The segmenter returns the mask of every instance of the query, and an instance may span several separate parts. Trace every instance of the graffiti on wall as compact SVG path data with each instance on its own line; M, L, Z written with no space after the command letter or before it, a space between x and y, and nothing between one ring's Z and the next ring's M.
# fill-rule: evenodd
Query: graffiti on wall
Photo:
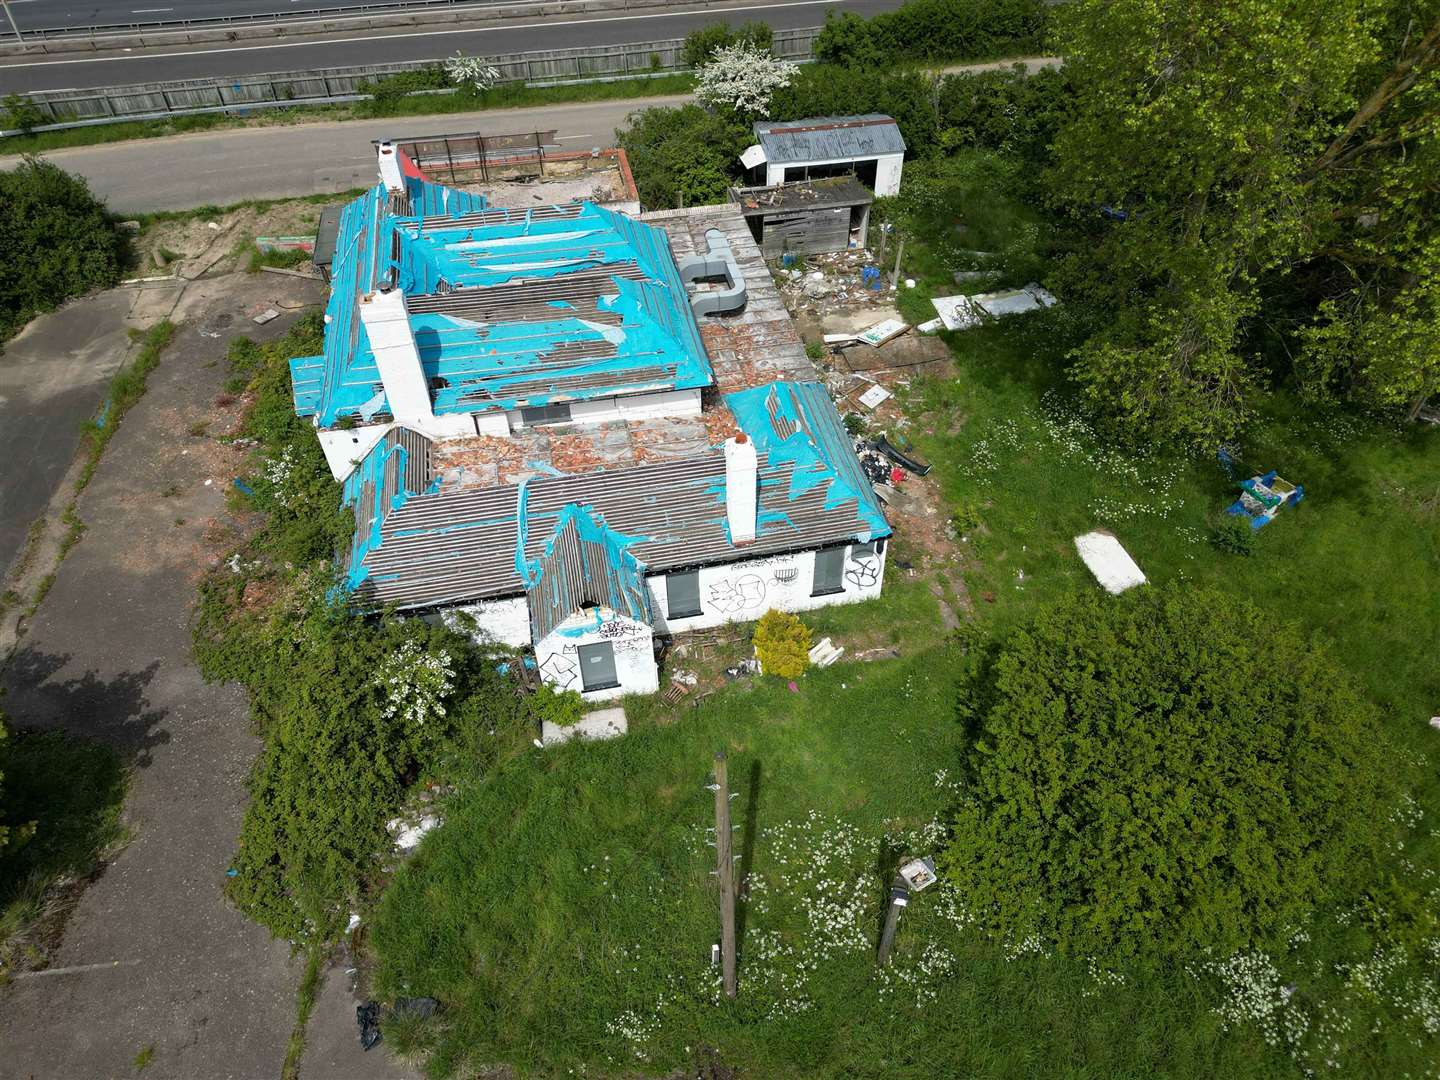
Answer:
M861 589L878 583L880 572L879 560L873 556L864 556L849 563L845 573L845 578Z
M571 687L575 680L578 670L576 663L563 653L551 653L539 666L545 681L563 690ZM566 645L565 652L573 652L573 646Z
M733 614L759 607L764 603L766 592L766 584L758 574L749 573L734 579L723 579L709 585L709 606L724 614Z

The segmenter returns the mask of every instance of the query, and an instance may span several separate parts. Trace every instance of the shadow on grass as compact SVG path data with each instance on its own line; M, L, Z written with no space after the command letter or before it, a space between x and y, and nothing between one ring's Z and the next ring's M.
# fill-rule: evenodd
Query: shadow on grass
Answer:
M169 742L169 733L158 727L166 713L148 708L145 690L159 667L158 661L141 671L123 673L107 679L90 670L76 677L57 678L70 657L22 648L5 671L8 691L0 700L11 729L0 746L0 790L5 822L24 838L0 859L0 978L42 967L60 940L68 917L85 888L103 873L105 863L126 839L122 813L131 768L148 766L154 747Z
M757 758L750 764L746 800L746 813L741 848L739 881L737 891L736 934L738 952L744 952L745 930L750 903L749 898L750 875L754 864L754 853L759 830L758 811L762 777L762 764Z

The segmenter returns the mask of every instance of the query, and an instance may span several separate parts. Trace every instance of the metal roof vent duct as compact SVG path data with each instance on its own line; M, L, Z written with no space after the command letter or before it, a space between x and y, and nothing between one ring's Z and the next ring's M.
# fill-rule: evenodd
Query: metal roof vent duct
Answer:
M709 229L706 233L708 251L703 255L688 256L678 261L678 270L682 281L686 283L722 277L726 283L726 288L695 293L691 297L692 310L697 317L738 313L744 309L748 298L743 275L725 236L719 229Z

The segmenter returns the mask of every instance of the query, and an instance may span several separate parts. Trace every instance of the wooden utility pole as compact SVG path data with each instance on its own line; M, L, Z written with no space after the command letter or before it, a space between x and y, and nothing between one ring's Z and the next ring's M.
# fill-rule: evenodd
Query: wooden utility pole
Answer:
M897 288L899 279L901 260L903 256L905 243L903 237L899 239L896 255L894 267L892 272L890 284L892 289Z
M877 957L877 963L882 966L887 964L892 950L899 916L902 909L908 905L910 893L908 886L903 877L897 875L890 889L890 901L888 905Z
M727 765L724 750L715 753L714 769L716 850L721 912L721 949L723 984L725 995L733 1000L737 995L735 895L733 867Z

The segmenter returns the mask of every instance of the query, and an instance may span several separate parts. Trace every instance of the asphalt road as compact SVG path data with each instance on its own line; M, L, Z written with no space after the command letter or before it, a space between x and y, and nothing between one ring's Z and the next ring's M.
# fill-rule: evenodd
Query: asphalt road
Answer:
M92 56L71 54L10 60L0 68L0 93L112 86L164 80L310 70L319 68L442 58L458 51L484 55L614 44L682 37L692 30L720 21L741 22L761 18L776 29L818 25L830 10L845 10L868 16L898 7L900 0L788 0L782 4L742 3L696 10L656 10L608 16L556 16L467 29L372 31L320 40L200 45Z
M8 0L14 19L22 30L59 29L165 22L187 19L266 16L291 16L298 10L305 11L341 8L363 2L376 5L387 0L80 0ZM406 6L404 0L394 0L396 7ZM8 30L8 22L0 28Z
M478 130L488 134L522 133L537 130L557 130L560 143L570 149L614 145L614 132L631 110L649 105L673 104L686 98L673 96L631 101L612 101L391 119L300 124L281 127L260 127L109 144L50 152L46 157L65 169L87 177L93 190L120 213L189 208L208 204L225 205L247 199L308 195L372 185L378 177L371 139ZM0 158L0 169L15 167L17 157Z

